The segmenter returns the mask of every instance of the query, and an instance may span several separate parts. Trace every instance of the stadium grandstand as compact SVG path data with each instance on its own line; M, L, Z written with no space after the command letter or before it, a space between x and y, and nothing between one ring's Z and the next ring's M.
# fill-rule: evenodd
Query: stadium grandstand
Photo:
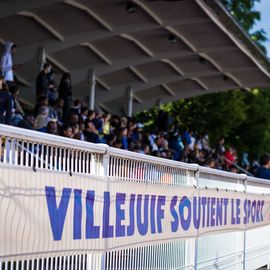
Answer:
M90 0L24 0L0 1L0 40L2 44L0 86L0 215L5 218L0 218L0 269L74 269L78 270L189 269L257 269L270 263L270 187L267 180L253 177L247 157L243 157L242 167L237 166L237 154L234 148L225 149L223 137L219 142L210 142L207 134L197 134L187 129L181 133L177 127L170 124L169 116L160 109L156 123L156 129L150 131L134 118L134 114L172 101L210 93L237 89L270 88L270 63L266 57L218 0ZM270 168L270 157L265 155L261 164Z

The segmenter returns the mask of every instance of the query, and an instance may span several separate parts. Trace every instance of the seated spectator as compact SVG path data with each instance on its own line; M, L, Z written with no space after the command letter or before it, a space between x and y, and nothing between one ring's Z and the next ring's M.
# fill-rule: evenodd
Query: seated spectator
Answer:
M216 160L211 158L207 160L205 166L209 168L215 169L216 167Z
M257 170L255 176L259 178L268 179L270 179L270 155L268 154L263 154L260 158L260 166Z
M47 125L46 129L46 133L55 135L59 135L57 121L55 120L50 120Z
M126 127L122 127L120 130L119 137L121 138L122 148L123 149L128 150L128 140L127 133L127 129Z
M143 147L143 154L149 155L150 153L150 148L148 144L144 144Z
M75 123L71 125L72 130L73 134L73 138L79 140L84 140L84 136L81 130L80 131L80 127L78 123Z
M99 109L98 108L95 112L95 119L94 117L93 122L97 130L101 135L103 131L103 124L102 111Z
M113 147L113 146L115 143L117 139L117 138L114 134L110 134L105 136L105 141L106 139L105 143L112 147Z
M229 172L236 173L238 173L238 169L233 165L229 167Z
M59 98L55 101L55 102L53 106L53 109L57 116L58 121L62 122L63 112L64 103L63 99Z
M37 114L36 121L37 121L36 126L37 130L41 130L42 128L46 127L50 119L48 116L49 112L49 108L46 106L41 106L38 111L38 116Z
M24 115L23 119L19 121L17 126L21 128L32 130L34 130L36 127L36 121L34 115L30 113L28 113Z
M94 110L90 110L89 109L87 118L88 120L93 122L95 118L96 114Z
M36 80L36 100L37 102L40 98L41 97L46 96L44 97L48 97L49 93L49 89L50 87L48 77L47 75L51 72L51 64L49 63L45 63L42 70L39 74Z
M11 121L12 125L17 126L18 122L22 120L23 118L24 113L21 108L19 104L18 98L19 96L19 89L15 84L11 84L9 88L11 96L12 96L12 112Z
M63 125L61 129L61 131L60 135L67 138L73 138L73 134L71 126L67 125Z
M66 121L70 124L68 125L71 125L79 123L79 115L74 112L70 112L68 119L68 121Z
M176 133L173 133L170 140L169 147L172 151L173 154L172 155L173 160L180 161L180 160L184 146L182 142L182 140L178 133L179 132L174 132Z
M107 113L103 115L103 129L102 133L105 135L111 134L110 133L110 114Z
M77 99L75 101L74 99L73 105L70 109L69 113L71 113L79 115L81 114L81 101Z
M101 143L101 141L99 137L98 133L94 125L90 120L86 120L85 127L84 136L86 141L94 143Z
M88 108L87 107L83 107L81 108L80 121L84 122L87 118L88 114Z
M12 97L8 90L8 86L4 84L4 78L1 74L0 77L0 123L6 124L10 125L11 123L12 110L12 106L13 100L12 102Z

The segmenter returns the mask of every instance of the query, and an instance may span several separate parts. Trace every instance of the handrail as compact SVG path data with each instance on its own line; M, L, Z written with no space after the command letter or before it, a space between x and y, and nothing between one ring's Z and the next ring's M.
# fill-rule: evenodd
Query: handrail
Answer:
M167 159L156 157L144 154L134 152L120 149L111 147L109 147L109 151L110 155L115 156L122 158L124 157L126 158L135 160L140 161L162 165L172 166L182 168L180 169L185 169L193 171L197 171L199 166L200 165L195 164L191 164Z
M178 169L186 170L194 172L194 173L199 170L201 174L204 173L227 178L227 180L231 179L232 180L248 181L249 183L260 184L263 186L270 186L270 181L268 180L247 176L246 174L238 174L210 168L200 166L196 164L191 164L170 160L160 158L138 153L120 149L110 147L105 144L96 144L62 137L45 133L10 126L2 124L0 124L0 137L10 138L21 141L25 140L29 142L33 142L35 144L42 144L56 147L60 147L77 151L77 150L94 153L106 155L116 158L148 163L156 166L158 165L172 167Z
M0 136L9 137L16 137L16 139L23 140L31 141L34 139L36 143L41 143L59 147L64 147L69 148L69 147L80 150L87 151L91 150L96 153L105 154L107 151L108 146L104 144L96 144L82 141L68 138L63 138L63 137L45 133L11 126L2 124L0 124Z

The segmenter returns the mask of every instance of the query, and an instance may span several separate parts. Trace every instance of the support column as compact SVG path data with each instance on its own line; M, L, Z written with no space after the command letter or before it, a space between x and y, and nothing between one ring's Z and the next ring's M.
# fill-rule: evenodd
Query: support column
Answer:
M158 99L157 102L157 107L161 109L162 104L162 100L160 99Z
M128 92L128 117L132 117L133 109L133 98L134 98L132 86L131 88L130 86L127 88Z
M96 84L95 79L96 81L94 69L90 69L89 74L89 83L90 87L89 100L89 109L94 110L95 106L95 86Z
M38 52L38 60L39 70L41 71L43 68L43 66L46 62L46 52L44 47L39 47Z

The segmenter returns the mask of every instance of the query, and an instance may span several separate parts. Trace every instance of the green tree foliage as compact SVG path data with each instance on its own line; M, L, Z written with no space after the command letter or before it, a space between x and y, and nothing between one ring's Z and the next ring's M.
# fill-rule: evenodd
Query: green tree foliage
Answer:
M224 137L226 141L226 146L233 145L240 152L249 152L251 158L256 158L264 152L270 152L270 95L268 91L264 91L257 89L251 91L241 90L235 90L218 93L214 93L195 97L166 104L162 106L162 110L167 111L173 121L171 125L181 131L187 128L200 135L208 134L213 148L220 138ZM137 120L145 123L149 130L153 130L156 126L155 120L157 117L159 109L155 108L154 109L137 114Z
M255 23L261 19L261 13L255 10L255 6L256 2L260 2L260 0L223 0L223 4L224 4L231 14L238 22L245 31L249 34L251 38L262 50L262 51L266 52L266 50L263 44L267 39L266 32L262 29L254 31L253 30Z

